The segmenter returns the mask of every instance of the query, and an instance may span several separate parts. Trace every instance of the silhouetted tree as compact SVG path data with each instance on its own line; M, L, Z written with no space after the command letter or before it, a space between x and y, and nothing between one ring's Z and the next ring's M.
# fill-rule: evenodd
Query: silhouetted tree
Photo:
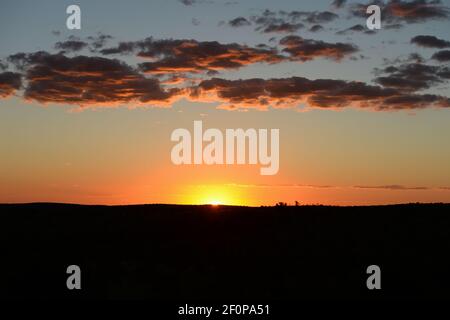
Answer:
M276 205L276 207L286 207L287 205L287 203L285 202L278 202Z

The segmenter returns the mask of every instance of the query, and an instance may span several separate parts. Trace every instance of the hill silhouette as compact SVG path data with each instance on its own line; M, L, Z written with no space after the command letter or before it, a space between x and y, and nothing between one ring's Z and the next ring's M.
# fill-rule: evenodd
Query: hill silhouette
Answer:
M91 206L64 204L38 203L34 204L0 204L0 237L2 283L0 287L0 296L12 298L100 298L174 300L260 299L264 301L327 298L385 299L408 298L450 298L450 286L450 213L450 204L417 204L357 207L307 206L258 207L150 205L116 206ZM66 287L66 267L72 264L80 265L82 272L82 291L69 291ZM366 268L373 264L381 266L382 291L369 291L366 286Z

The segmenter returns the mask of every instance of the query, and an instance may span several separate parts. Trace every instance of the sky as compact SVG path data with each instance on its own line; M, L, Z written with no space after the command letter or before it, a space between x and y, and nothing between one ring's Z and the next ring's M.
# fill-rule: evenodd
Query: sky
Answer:
M381 30L367 29L365 7L374 2L352 1L171 0L161 1L43 1L1 0L0 5L0 203L55 202L95 204L175 203L180 204L216 203L253 206L272 205L279 202L310 204L361 205L418 202L450 202L450 197L450 125L450 35L450 1L378 1L381 11ZM261 176L258 165L173 165L170 156L174 144L169 137L176 128L192 129L194 120L202 120L205 128L280 129L280 167L277 175ZM68 30L66 8L74 3L81 8L81 30Z

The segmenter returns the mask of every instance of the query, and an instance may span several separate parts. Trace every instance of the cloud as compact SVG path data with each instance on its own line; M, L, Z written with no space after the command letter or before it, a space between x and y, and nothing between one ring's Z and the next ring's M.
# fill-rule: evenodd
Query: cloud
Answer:
M367 18L366 8L372 4L379 5L381 9L381 15L384 27L394 26L394 28L398 28L405 23L410 24L417 23L421 23L429 21L448 19L450 16L450 11L448 7L441 4L440 0L416 0L412 1L394 0L384 1L379 0L364 4L354 4L350 6L350 12L353 17Z
M376 32L367 28L360 24L355 24L357 25L353 25L353 26L343 30L336 32L337 35L344 35L351 34L356 32L359 33L363 33L368 35L375 34Z
M257 78L238 80L229 80L210 77L223 70L235 69L257 63L303 62L319 58L323 58L338 61L358 51L357 47L350 43L331 43L292 35L283 37L279 42L282 52L265 44L252 47L235 43L224 44L214 41L202 41L183 39L171 39L157 40L150 38L138 41L121 42L113 47L105 48L104 44L111 36L99 35L95 37L88 37L86 42L91 52L94 47L99 48L95 53L104 56L89 56L76 54L79 48L71 43L57 46L61 49L71 50L74 55L68 56L64 50L57 53L42 51L30 53L21 52L8 56L7 63L18 72L0 72L1 97L7 97L19 91L24 99L44 103L53 103L82 106L151 105L167 105L184 98L194 101L218 103L220 108L234 110L254 108L261 111L270 108L296 108L302 106L309 108L340 109L349 107L376 110L404 110L435 107L446 108L450 106L450 99L436 94L420 94L416 92L447 82L450 77L450 66L425 65L422 58L413 53L407 60L398 60L399 65L392 65L377 71L376 85L355 81L324 79L311 80L303 77L277 78L269 79ZM133 54L145 60L136 66L132 66L118 59L108 58L111 54ZM66 41L82 41L76 38L70 38Z
M263 110L270 108L294 108L302 104L310 108L339 109L348 107L367 108L374 110L396 110L432 107L450 107L450 99L442 96L427 94L422 95L405 92L396 88L388 88L366 84L362 82L327 79L312 80L300 77L269 79L258 78L242 80L228 80L217 78L202 80L197 84L192 83L188 88L163 88L158 79L146 77L137 70L118 60L101 57L90 57L84 56L68 57L62 54L51 54L43 51L29 54L17 54L13 60L24 68L23 98L41 103L53 103L84 106L110 106L133 103L137 105L169 105L183 97L193 101L221 103L220 108L232 110L253 108ZM21 74L8 72L0 74L1 96L7 97L21 88ZM184 81L174 77L165 84L177 84Z
M450 107L450 98L434 95L405 94L395 89L369 85L362 82L325 79L310 80L302 77L293 77L289 78L269 79L228 80L216 78L203 81L196 87L191 89L191 99L199 101L213 101L222 103L220 108L232 110L254 108L266 111L269 107L278 108L293 108L302 103L311 108L338 109L347 107L368 108L375 110L390 110L413 109L429 107Z
M110 40L114 38L110 35L105 34L101 33L99 33L95 36L91 36L87 37L88 41L90 41L90 43L91 51L95 51L99 49L104 47L108 40Z
M86 41L82 40L75 36L71 36L66 40L57 42L54 46L56 50L61 50L61 53L74 53L88 48L92 52L96 52L105 46L108 40L112 39L113 37L109 35L99 33L95 36L90 36L86 38Z
M441 50L443 51L439 51L433 54L432 59L436 60L440 62L449 62L450 60L450 50Z
M119 42L119 44L118 45L114 47L104 48L99 51L101 54L106 55L119 54L123 55L132 53L140 46L140 42L135 42L129 41L127 42Z
M301 23L294 23L296 24L285 22L281 22L283 23L275 23L267 25L262 28L258 29L259 30L264 33L294 33L300 29L304 28L304 25Z
M439 95L429 94L406 94L390 97L384 100L384 106L382 106L382 109L398 110L403 109L420 109L432 107L443 108L450 108L450 98L444 97Z
M195 4L198 1L194 0L177 0L181 3L187 6L191 6Z
M333 0L332 5L333 6L336 8L341 8L345 5L346 1L347 0Z
M178 2L179 2L186 6L192 6L197 4L206 3L213 3L213 1L203 0L178 0Z
M317 32L324 30L324 27L318 24L314 24L316 25L311 26L309 30L307 31L312 32L314 33Z
M306 61L321 57L338 61L342 59L346 56L350 55L358 51L358 49L355 45L346 43L330 43L322 41L309 39L304 39L298 36L286 36L280 40L280 45L284 47L283 52L288 53L293 60Z
M7 69L8 65L5 63L0 59L0 71L3 71Z
M415 186L411 187L402 185L383 185L379 186L354 186L354 188L363 189L378 189L397 190L428 190L431 188L420 186Z
M393 65L398 64L413 63L411 62L418 63L423 63L425 60L420 54L416 53L411 53L408 55L404 56L400 56L393 59L383 58L383 64L386 65ZM380 70L377 67L376 70Z
M300 11L292 11L288 13L285 13L285 15L294 21L300 20L304 22L307 22L313 24L328 23L333 21L339 18L340 17L336 14L332 12L328 11L314 11L310 12Z
M179 93L179 89L163 90L157 79L147 78L140 74L127 64L118 60L101 57L92 57L84 56L68 57L62 54L52 54L41 51L36 53L15 55L22 57L22 61L12 60L19 63L24 68L26 84L23 95L25 99L32 100L42 103L58 103L84 106L97 105L113 105L132 102L162 104L169 103L174 96Z
M179 40L168 39L166 40L155 40L151 37L141 41L120 43L117 47L101 50L103 54L124 53L134 52L140 57L149 59L152 61L140 63L139 67L142 72L161 75L177 73L185 74L212 73L229 69L237 69L247 65L264 62L267 63L277 63L285 59L285 58L278 54L277 49L267 48L255 48L235 43L226 44L222 44L216 41L200 41L183 39Z
M228 183L227 186L243 188L301 188L334 189L352 188L359 189L380 189L396 191L409 191L407 190L416 191L439 190L450 190L450 187L439 187L417 186L393 185L361 185L349 186L327 185L322 185L300 184L293 183L291 184L246 184L232 183Z
M9 72L2 72L4 73L0 73L0 96L1 98L5 98L10 96L14 94L16 90L19 90L22 84L21 80L21 76L19 73Z
M406 63L399 66L391 66L387 67L382 70L377 72L388 75L375 78L375 82L385 87L396 88L403 91L415 91L429 88L437 84L447 81L450 77L450 70L448 67L444 67L428 65L418 62L411 63Z
M57 42L55 45L55 49L59 50L63 50L65 52L75 52L80 51L84 49L88 46L88 43L78 40L68 40L61 42Z
M440 1L432 0L431 1L425 0L406 1L398 0L392 0L388 2L385 10L388 14L388 19L390 18L395 20L398 19L402 19L409 23L413 23L424 22L428 20L444 19L448 19L450 14L449 8L440 4Z
M306 61L318 58L325 58L339 61L343 58L356 52L358 48L354 45L346 43L331 43L309 39L304 39L297 36L286 36L279 42L283 49L281 53L275 48L264 45L252 47L235 43L222 44L216 41L199 41L191 39L159 39L147 38L143 40L131 42L120 42L117 46L103 49L98 51L104 55L119 54L133 54L148 60L139 64L140 70L145 73L161 76L178 74L179 75L207 74L211 75L221 71L237 69L256 63L265 63L272 64L290 60L299 61Z
M7 61L14 66L17 70L22 71L26 68L25 67L29 64L29 61L30 55L26 53L20 52L19 53L13 54L7 57Z
M227 186L245 188L315 188L320 189L337 188L341 188L340 186L324 185L301 184L250 184L228 183Z
M325 11L292 11L288 12L284 11L272 11L267 9L258 15L254 15L248 18L242 17L238 17L229 21L228 24L233 27L239 27L251 25L253 23L256 27L255 31L263 33L294 33L308 25L318 25L328 23L338 18L339 16L333 12ZM317 32L323 26L311 26L313 32Z
M238 17L234 19L233 19L228 22L229 25L233 27L238 27L247 26L251 25L251 22L246 19L247 18L242 17Z
M410 42L419 46L425 47L428 48L440 48L438 49L446 48L450 47L450 42L442 39L440 39L434 36L426 35L419 35L414 37L413 37Z

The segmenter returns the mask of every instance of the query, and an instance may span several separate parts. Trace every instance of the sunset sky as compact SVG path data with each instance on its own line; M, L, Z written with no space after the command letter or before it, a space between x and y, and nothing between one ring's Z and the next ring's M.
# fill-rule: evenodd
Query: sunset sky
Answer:
M309 204L358 205L415 202L450 202L450 1L379 1L382 11L382 30L370 31L366 26L366 2L356 1L179 0L149 1L42 1L2 0L0 6L0 202L64 202L90 204L125 204L146 203L272 205L279 201ZM202 120L204 128L251 128L280 129L280 169L276 176L260 176L259 165L174 166L169 157L175 143L170 141L171 132L178 128L192 129L194 120ZM66 6L77 3L81 9L81 30L67 30L66 25Z

